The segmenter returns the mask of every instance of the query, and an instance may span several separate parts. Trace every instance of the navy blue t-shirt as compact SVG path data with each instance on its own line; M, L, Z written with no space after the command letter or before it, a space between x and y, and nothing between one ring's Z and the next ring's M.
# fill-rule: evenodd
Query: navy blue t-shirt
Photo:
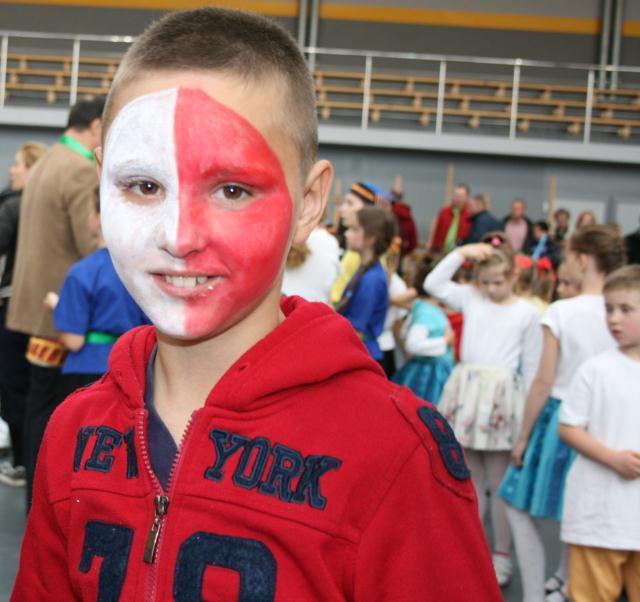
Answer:
M172 467L177 453L177 446L171 434L155 409L154 384L154 366L157 350L157 345L152 352L146 370L146 383L144 397L145 406L148 412L147 439L151 466L163 489L167 492Z
M345 288L346 293L351 295L349 302L343 314L357 331L363 335L363 341L372 357L377 360L382 359L383 355L376 339L383 331L386 314L388 307L388 286L386 274L380 262L376 262L374 266L367 270L360 280L354 291L350 291L350 284Z
M91 331L111 335L116 338L132 328L150 322L132 298L120 280L113 266L108 250L101 248L73 265L69 270L63 283L58 304L54 313L55 328L64 332L85 336ZM102 374L108 369L108 359L113 343L91 343L87 341L79 351L69 353L62 369L62 373L87 374Z

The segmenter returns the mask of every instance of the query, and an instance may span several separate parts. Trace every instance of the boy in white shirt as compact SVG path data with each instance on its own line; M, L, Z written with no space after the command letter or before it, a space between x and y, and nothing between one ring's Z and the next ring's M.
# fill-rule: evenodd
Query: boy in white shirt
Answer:
M630 602L640 601L640 399L637 388L640 378L640 265L622 267L608 277L604 286L608 328L618 344L617 348L606 351L585 361L576 373L567 396L561 404L559 434L564 441L578 451L579 455L569 472L566 488L561 538L569 544L569 593L571 601L578 602L596 599L603 602L618 600L624 585Z

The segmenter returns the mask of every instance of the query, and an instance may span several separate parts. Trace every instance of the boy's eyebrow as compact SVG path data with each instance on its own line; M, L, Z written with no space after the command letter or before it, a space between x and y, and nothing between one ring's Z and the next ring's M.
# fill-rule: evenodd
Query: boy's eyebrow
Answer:
M266 165L262 165L258 162L247 165L241 165L232 161L229 161L222 165L200 166L198 177L212 179L227 180L232 181L237 179L246 181L258 186L272 185L280 177L284 179L284 175L280 169L276 170ZM141 158L135 156L123 157L119 156L110 161L110 170L118 175L125 174L131 176L150 176L159 177L166 174L167 166L160 162ZM179 174L182 170L179 163L177 167Z
M233 163L229 163L224 165L216 165L202 171L201 176L208 178L212 178L224 180L226 179L233 180L237 178L264 185L270 184L277 180L279 175L272 169L260 164L244 165L238 165Z
M148 173L161 171L165 171L166 166L160 164L156 161L150 161L138 158L137 156L133 156L129 157L115 157L110 163L110 169L114 171L130 170L133 172L140 172L139 176Z

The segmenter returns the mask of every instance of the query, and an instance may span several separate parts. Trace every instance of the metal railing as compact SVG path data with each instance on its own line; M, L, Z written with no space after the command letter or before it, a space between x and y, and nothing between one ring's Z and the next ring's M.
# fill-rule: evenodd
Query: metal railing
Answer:
M568 70L581 73L585 88L585 104L583 142L588 143L591 138L594 99L597 92L615 94L618 90L595 89L595 74L603 70L601 65L527 60L517 58L511 59L412 53L364 51L310 47L304 49L306 55L314 57L325 56L358 57L363 60L364 70L361 129L367 129L369 122L371 81L374 68L374 61L387 61L391 59L410 65L430 63L438 67L438 76L435 133L440 136L443 132L446 82L449 65L456 64L466 64L505 67L512 69L511 86L511 96L509 126L509 139L515 139L519 114L519 106L522 72L524 68L544 69L553 72ZM627 74L640 75L640 67L630 66L607 66L603 69L606 75L618 74ZM637 89L640 98L640 87Z
M516 138L519 110L522 70L530 68L548 70L551 76L555 72L568 70L582 74L581 78L585 83L585 102L583 142L588 143L591 138L594 99L597 93L605 93L604 89L595 87L595 74L615 75L617 79L620 74L640 75L640 67L626 66L620 67L608 66L603 69L600 65L526 60L517 58L510 59L411 53L364 51L315 47L306 47L304 52L311 65L316 65L318 57L337 57L362 60L363 74L361 128L368 129L370 121L372 79L376 62L398 61L405 72L419 64L426 65L432 64L438 73L435 125L435 135L443 135L447 76L451 65L471 65L493 67L509 68L512 74L510 82L511 92L508 134L510 139ZM60 34L0 30L0 110L4 106L7 81L9 47L11 39L20 39L69 41L71 45L71 74L69 103L73 104L77 100L80 66L82 59L82 43L97 42L117 45L133 43L135 36L119 36Z
M21 31L0 30L0 109L4 107L5 101L8 67L9 45L10 39L33 40L44 40L67 41L71 42L71 79L69 99L69 105L74 104L77 99L79 74L81 59L81 42L98 42L112 44L130 44L137 38L130 36L108 35L110 36L81 34L59 34L39 32Z

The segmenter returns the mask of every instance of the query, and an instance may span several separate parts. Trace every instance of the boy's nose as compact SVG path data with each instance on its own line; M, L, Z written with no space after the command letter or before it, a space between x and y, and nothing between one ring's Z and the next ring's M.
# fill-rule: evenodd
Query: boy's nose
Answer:
M192 253L202 250L203 246L203 238L198 226L189 224L185 225L181 224L176 234L170 233L165 230L159 238L159 246L175 258L184 258Z
M620 312L619 312L615 310L611 312L610 312L608 316L608 321L611 323L615 323L619 322L620 318Z
M201 244L200 227L196 221L185 214L185 208L173 195L169 195L163 207L162 215L158 216L156 235L156 243L159 248L176 258L183 258L190 253L200 248Z

